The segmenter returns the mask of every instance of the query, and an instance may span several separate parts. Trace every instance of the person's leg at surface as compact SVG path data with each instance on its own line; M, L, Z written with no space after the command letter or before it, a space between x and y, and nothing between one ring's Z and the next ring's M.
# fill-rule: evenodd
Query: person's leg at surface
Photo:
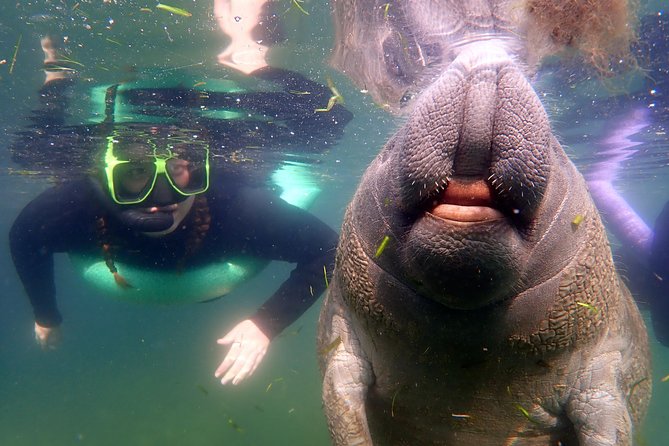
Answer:
M222 65L232 68L245 74L249 74L261 68L268 66L267 55L271 45L282 41L283 37L276 16L273 12L273 2L269 0L214 0L214 14L220 29L230 40L228 44L218 56L218 62Z

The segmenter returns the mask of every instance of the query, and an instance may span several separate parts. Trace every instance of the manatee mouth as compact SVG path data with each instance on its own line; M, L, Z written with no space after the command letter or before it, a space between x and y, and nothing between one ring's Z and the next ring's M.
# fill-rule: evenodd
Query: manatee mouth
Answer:
M491 189L489 185L483 180L454 180L449 182L445 190L437 197L435 206L427 212L444 220L465 223L480 223L500 220L505 218L503 213L494 206Z

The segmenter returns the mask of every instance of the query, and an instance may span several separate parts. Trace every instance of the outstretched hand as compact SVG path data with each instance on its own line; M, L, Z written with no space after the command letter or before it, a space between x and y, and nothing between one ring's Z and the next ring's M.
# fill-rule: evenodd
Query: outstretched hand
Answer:
M36 322L34 327L35 339L42 349L55 349L60 341L61 335L59 327L44 327L40 325Z
M215 372L215 378L221 378L221 383L224 385L230 382L234 385L238 384L244 379L252 374L263 359L271 340L259 329L255 323L250 320L244 320L233 328L227 335L217 341L219 345L230 345L230 349L222 362Z

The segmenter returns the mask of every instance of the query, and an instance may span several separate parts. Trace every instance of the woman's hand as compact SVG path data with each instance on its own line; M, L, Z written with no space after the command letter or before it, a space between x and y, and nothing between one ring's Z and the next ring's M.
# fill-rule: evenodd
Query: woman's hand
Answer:
M270 342L269 338L259 329L255 323L250 320L244 320L233 328L227 335L216 342L221 345L230 345L230 348L225 358L215 372L215 378L221 378L221 383L224 385L231 381L234 386L253 373L264 357Z
M61 336L60 327L44 327L35 322L34 333L35 331L35 339L42 349L55 349L58 344L59 344Z

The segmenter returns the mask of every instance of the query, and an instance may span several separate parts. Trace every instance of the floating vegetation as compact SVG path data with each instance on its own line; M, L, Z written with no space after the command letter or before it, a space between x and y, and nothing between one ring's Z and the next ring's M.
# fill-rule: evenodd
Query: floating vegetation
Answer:
M209 394L208 390L201 384L197 384L196 386L198 390L206 396L210 395Z
M669 374L667 375L660 379L662 380L659 381L663 382L665 382L669 381Z
M328 282L326 266L324 265L323 264L323 269L325 284L326 288L330 287L329 286L329 282Z
M304 3L304 0L291 0L292 6L294 6L302 13L306 15L309 15L309 13L303 8L301 4Z
M324 356L328 354L340 345L342 341L341 336L338 336L338 337L325 347L319 350L318 353L320 356Z
M156 5L156 9L164 10L164 11L172 13L172 14L181 16L186 17L191 17L192 15L190 12L184 9L167 5L165 4L159 3Z
M632 404L631 400L633 395L633 393L637 387L638 386L649 379L648 377L644 377L633 383L632 386L631 386L627 396L627 404L631 407L633 407Z
M86 67L85 66L84 64L73 59L64 55L59 55L59 59L58 62L64 62L82 67Z
M279 377L270 382L266 388L266 393L270 391L273 386L274 383L285 381L283 377Z
M377 249L375 253L375 258L379 258L387 246L390 240L390 236L386 235Z
M584 216L580 214L577 214L573 219L571 223L572 229L573 231L577 230L580 225L584 220Z
M329 112L337 103L344 104L344 99L335 86L333 82L330 78L327 78L327 82L328 86L332 93L332 95L329 99L327 106L324 108L315 109L315 112Z
M576 304L582 307L589 309L591 312L596 313L599 311L598 308L590 304L585 302L577 301Z
M533 418L530 414L528 410L526 409L521 405L517 403L515 405L516 407L526 419L535 424L538 424L538 421Z
M397 389L393 395L391 405L391 417L395 418L394 417L394 413L395 401L398 394L402 388L401 387Z
M243 433L243 429L231 418L229 416L228 421L228 425L232 428L237 432L239 433Z
M9 74L12 74L16 62L17 56L20 46L20 44L22 40L22 33L18 38L14 51L9 68Z
M390 3L386 3L383 5L382 6L384 10L384 20L388 20L388 13L390 5Z

